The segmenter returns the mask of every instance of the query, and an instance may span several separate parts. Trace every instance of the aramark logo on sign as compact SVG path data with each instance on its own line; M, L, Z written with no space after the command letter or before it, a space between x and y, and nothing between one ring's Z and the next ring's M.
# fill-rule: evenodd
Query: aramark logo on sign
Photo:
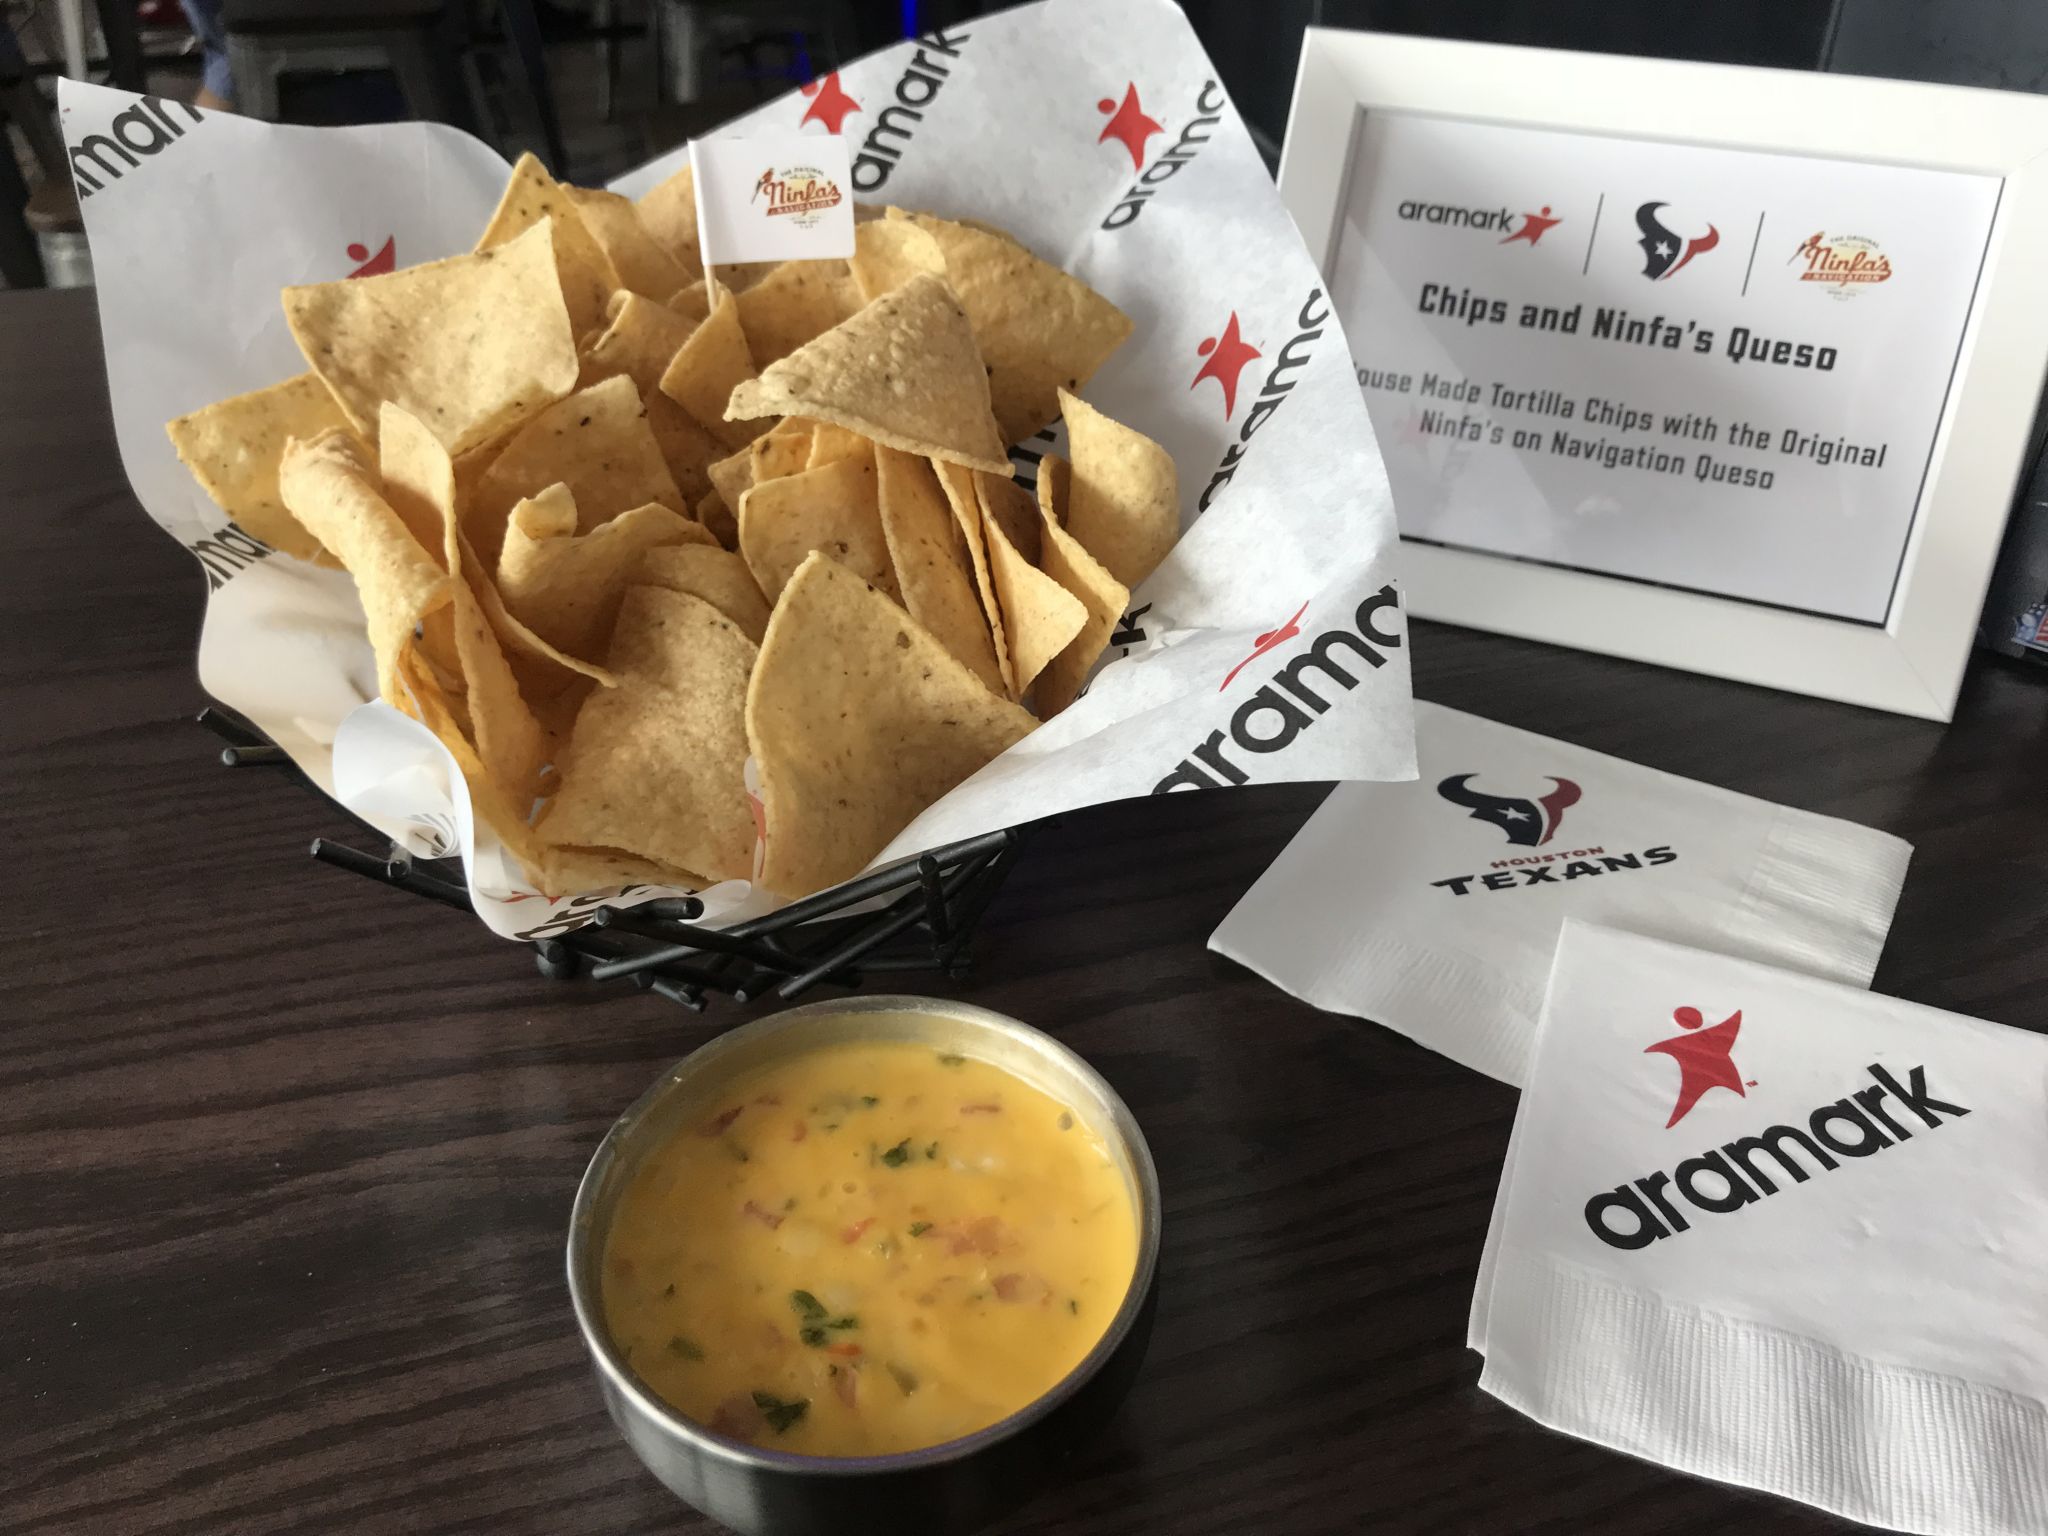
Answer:
M1227 744L1243 754L1268 755L1286 750L1336 702L1338 690L1349 693L1368 671L1385 665L1387 651L1402 647L1402 633L1379 628L1379 616L1386 611L1399 612L1398 596L1390 583L1365 598L1350 616L1350 625L1338 625L1319 633L1303 652L1279 667L1270 681L1244 700L1231 715L1227 730L1215 729L1154 787L1153 794L1249 783L1252 776L1229 758ZM1300 630L1292 621L1260 638L1252 657L1232 670L1224 685L1250 662L1282 649L1281 640L1300 637ZM1319 674L1313 685L1307 674Z
M950 36L941 29L921 38L910 62L894 84L892 105L883 106L852 160L852 180L855 191L873 192L884 186L903 155L929 107L951 76L952 66L946 60L957 60L971 34L961 31Z
M1166 131L1164 125L1142 112L1135 84L1128 86L1121 105L1104 98L1097 102L1098 110L1111 116L1097 142L1118 141L1130 152L1134 170L1143 169L1138 178L1121 196L1099 226L1105 231L1119 229L1134 222L1161 185L1194 160L1220 119L1227 100L1217 81L1207 79L1194 100L1192 116L1148 168L1142 163L1146 139Z

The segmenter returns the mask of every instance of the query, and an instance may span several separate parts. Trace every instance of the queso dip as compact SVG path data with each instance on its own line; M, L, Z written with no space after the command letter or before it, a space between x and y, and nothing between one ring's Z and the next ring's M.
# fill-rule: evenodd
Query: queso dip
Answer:
M602 1287L607 1330L633 1371L667 1403L715 1432L778 1450L825 1456L875 1455L927 1447L982 1429L1042 1396L1084 1358L1119 1309L1134 1274L1138 1229L1129 1185L1105 1145L1062 1104L994 1065L905 1042L869 1042L812 1049L744 1078L646 1158L620 1199L605 1253Z

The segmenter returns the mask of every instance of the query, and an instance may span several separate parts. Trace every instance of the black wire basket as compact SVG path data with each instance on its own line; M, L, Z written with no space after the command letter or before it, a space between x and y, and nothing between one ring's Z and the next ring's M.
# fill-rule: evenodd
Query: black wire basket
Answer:
M932 971L957 981L971 969L974 932L1022 847L1024 833L1013 827L941 847L724 929L698 926L704 905L695 897L660 897L626 907L608 899L569 910L528 934L540 973L556 980L624 981L697 1011L715 994L743 1003L771 994L791 1000L822 984L856 989L869 975ZM365 833L388 844L381 855L323 837L310 844L314 858L411 895L474 913L457 859L418 859L364 822ZM287 754L246 721L217 706L203 710L197 719L226 742L220 757L230 767L292 764Z

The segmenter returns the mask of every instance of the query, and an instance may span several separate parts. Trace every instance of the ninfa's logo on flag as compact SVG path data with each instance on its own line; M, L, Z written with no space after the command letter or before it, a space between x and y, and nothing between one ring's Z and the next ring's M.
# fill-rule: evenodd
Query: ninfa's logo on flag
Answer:
M692 147L701 257L705 265L851 257L854 250L853 208L845 189L851 185L848 141L843 136L779 129L736 138L699 140Z
M771 166L762 171L754 186L753 201L764 205L763 212L769 218L788 217L797 228L808 229L820 222L828 211L838 206L844 200L839 184L814 165L799 164L779 168Z
M1872 1062L1863 1069L1869 1081L1804 1113L1759 1128L1590 1197L1583 1216L1592 1234L1609 1247L1634 1251L1687 1232L1703 1216L1729 1215L1843 1167L1846 1162L1873 1156L1968 1115L1970 1108L1939 1096L1924 1064L1909 1068L1903 1081L1884 1065ZM1740 1008L1710 1027L1699 1009L1685 1005L1672 1013L1683 1033L1645 1046L1644 1056L1664 1056L1677 1063L1679 1074L1674 1106L1664 1128L1670 1130L1700 1107L1703 1118L1725 1120L1736 1106L1721 1100L1702 1101L1713 1089L1724 1089L1747 1101L1758 1080L1744 1077L1733 1058L1744 1020ZM1670 1081L1660 1072L1654 1092L1646 1085L1644 1103L1660 1102Z

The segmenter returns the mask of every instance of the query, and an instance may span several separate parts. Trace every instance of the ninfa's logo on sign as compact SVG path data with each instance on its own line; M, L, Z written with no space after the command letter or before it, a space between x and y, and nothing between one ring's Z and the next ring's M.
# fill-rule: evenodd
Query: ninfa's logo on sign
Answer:
M1830 235L1818 230L1797 246L1786 264L1803 263L1805 268L1797 274L1799 282L1822 284L1835 298L1849 298L1870 286L1890 280L1893 266L1876 241L1860 235Z
M762 211L769 218L787 217L796 228L808 229L820 222L826 212L840 204L843 198L839 185L815 165L793 165L788 167L763 169L754 186L752 201L757 205L766 204Z

